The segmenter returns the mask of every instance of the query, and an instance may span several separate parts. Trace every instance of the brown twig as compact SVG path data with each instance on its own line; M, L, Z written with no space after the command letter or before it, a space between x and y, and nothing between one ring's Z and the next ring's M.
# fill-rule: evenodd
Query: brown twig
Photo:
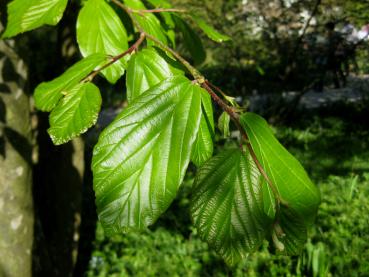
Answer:
M184 9L166 8L168 9L162 8L158 8L156 9L138 10L130 9L131 12L138 13L153 13L170 12L185 13L188 11Z
M81 82L90 81L103 70L110 66L125 56L132 53L133 52L141 45L145 38L145 33L140 33L140 37L139 38L129 49L122 53L116 56L112 57L110 61L101 67L96 70L93 71L86 76Z

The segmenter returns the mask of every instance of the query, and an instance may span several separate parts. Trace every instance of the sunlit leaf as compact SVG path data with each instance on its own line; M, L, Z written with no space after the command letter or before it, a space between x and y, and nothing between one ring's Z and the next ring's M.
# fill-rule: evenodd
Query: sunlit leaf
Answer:
M80 83L67 92L66 96L62 99L51 113L49 118L50 124L50 128L47 130L55 145L63 144L83 133L89 128L96 123L102 100L99 89L93 83Z
M161 25L159 20L154 14L150 13L134 13L133 15L139 24L143 29L144 31L153 36L163 43L167 45L167 38L165 34L165 31ZM124 0L124 3L130 8L134 10L145 10L147 9L145 5L139 0ZM155 45L155 43L151 41L147 41L149 45Z
M159 216L167 209L175 197L182 181L190 160L190 154L200 125L201 109L201 88L182 76L177 76L165 80L143 94L129 105L101 134L93 154L93 163L94 187L99 218L106 232L111 233L122 231L132 228L143 229L154 223Z
M165 53L161 52L152 48L148 48L139 52L132 57L128 65L126 82L127 90L127 98L129 103L151 87L172 76L179 75L184 75L183 71L176 67L175 61L165 55Z
M256 167L249 154L243 153L239 149L225 151L209 160L200 170L195 180L192 200L191 211L194 223L202 239L208 242L230 265L234 265L253 251L261 244L271 225L271 221L264 213L262 189L261 188L265 180Z
M126 31L120 19L113 9L103 0L88 0L80 11L78 16L77 25L77 39L80 50L83 56L88 56L95 53L102 53L108 55L115 56L127 50L128 48L128 43ZM102 73L110 83L114 83L124 74L126 66L126 60L123 58L102 71Z
M8 23L5 31L2 37L7 38L12 37L18 34L35 29L43 25L55 25L61 20L62 16L67 4L67 0L12 0L8 5Z
M201 90L202 108L202 114L198 134L191 155L191 160L196 166L200 166L210 158L212 157L214 148L213 141L214 131L214 127L213 110L211 98L209 94L205 90Z
M278 238L283 244L283 248L282 253L294 255L298 254L301 250L306 240L307 227L312 224L317 212L320 201L320 194L318 188L314 185L301 165L278 141L274 136L266 121L258 115L251 113L246 113L241 116L241 124L245 130L249 137L250 142L262 167L277 190L283 202L281 205L279 213L276 214L275 198L269 185L264 184L263 188L265 212L269 217L273 217L277 216L276 220L280 227L279 237Z
M72 88L84 78L91 72L95 69L102 65L107 60L105 55L101 54L95 54L90 56L83 59L75 64L67 70L60 76L51 81L42 83L36 87L34 96L36 108L43 111L51 111L57 104L64 94Z

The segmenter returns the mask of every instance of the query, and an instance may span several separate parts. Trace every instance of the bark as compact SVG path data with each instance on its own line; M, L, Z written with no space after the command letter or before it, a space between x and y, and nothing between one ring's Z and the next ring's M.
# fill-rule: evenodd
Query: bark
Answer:
M31 275L32 262L33 226L34 220L32 194L32 160L30 103L29 96L25 93L27 76L27 69L24 63L15 52L13 48L13 41L0 40L0 276L26 277Z

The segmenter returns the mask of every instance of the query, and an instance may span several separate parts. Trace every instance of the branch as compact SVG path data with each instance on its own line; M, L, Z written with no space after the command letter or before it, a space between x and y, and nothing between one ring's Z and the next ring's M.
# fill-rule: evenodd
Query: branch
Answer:
M170 12L185 13L188 11L184 9L167 8L167 9L162 8L158 8L156 9L141 10L127 9L131 11L130 12L142 14L145 13L153 13Z
M122 53L116 56L112 57L112 59L107 63L98 69L93 71L86 76L81 82L90 81L103 70L110 66L125 56L132 53L133 52L141 45L145 38L145 34L143 33L141 33L139 38L129 49Z
M248 135L241 125L240 120L240 116L236 110L232 107L228 105L213 91L212 87L217 89L217 87L209 82L203 75L176 51L163 43L155 37L145 32L139 24L132 14L132 10L128 8L117 0L113 0L111 1L120 7L127 12L134 24L140 31L143 36L150 40L154 42L160 47L174 56L178 61L182 63L193 77L198 84L207 91L212 98L230 117L235 124L237 128L241 133L242 137L245 141L252 158L256 165L258 169L265 179L270 187L277 202L277 209L279 209L280 204L285 204L283 205L288 206L286 202L282 200L280 195L276 187L271 181L260 163L249 141Z

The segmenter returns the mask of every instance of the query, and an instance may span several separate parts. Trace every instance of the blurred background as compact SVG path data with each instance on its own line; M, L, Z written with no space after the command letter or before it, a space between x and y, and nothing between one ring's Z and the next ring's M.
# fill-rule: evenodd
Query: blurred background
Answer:
M267 243L234 268L229 268L198 236L189 217L189 194L196 168L191 166L177 198L159 221L146 232L124 234L107 238L98 222L95 210L90 166L92 149L100 132L126 104L124 79L112 87L102 78L96 79L104 97L103 108L97 126L82 137L62 146L55 147L47 135L48 115L34 110L32 103L32 92L40 82L53 79L80 58L75 37L75 27L80 1L71 0L58 27L45 27L6 41L0 40L0 276L141 276L369 276L369 119L369 1L358 0L171 0L172 6L194 10L221 32L230 36L233 40L220 44L210 41L197 32L203 43L201 54L193 59L179 35L176 40L176 48L202 71L206 77L231 96L246 110L257 112L268 120L281 143L299 159L322 192L322 201L315 225L310 231L309 239L300 257L277 256L270 252ZM217 151L231 144L232 137L225 139L217 133ZM6 1L0 0L1 29L6 23ZM216 119L220 114L216 107Z

